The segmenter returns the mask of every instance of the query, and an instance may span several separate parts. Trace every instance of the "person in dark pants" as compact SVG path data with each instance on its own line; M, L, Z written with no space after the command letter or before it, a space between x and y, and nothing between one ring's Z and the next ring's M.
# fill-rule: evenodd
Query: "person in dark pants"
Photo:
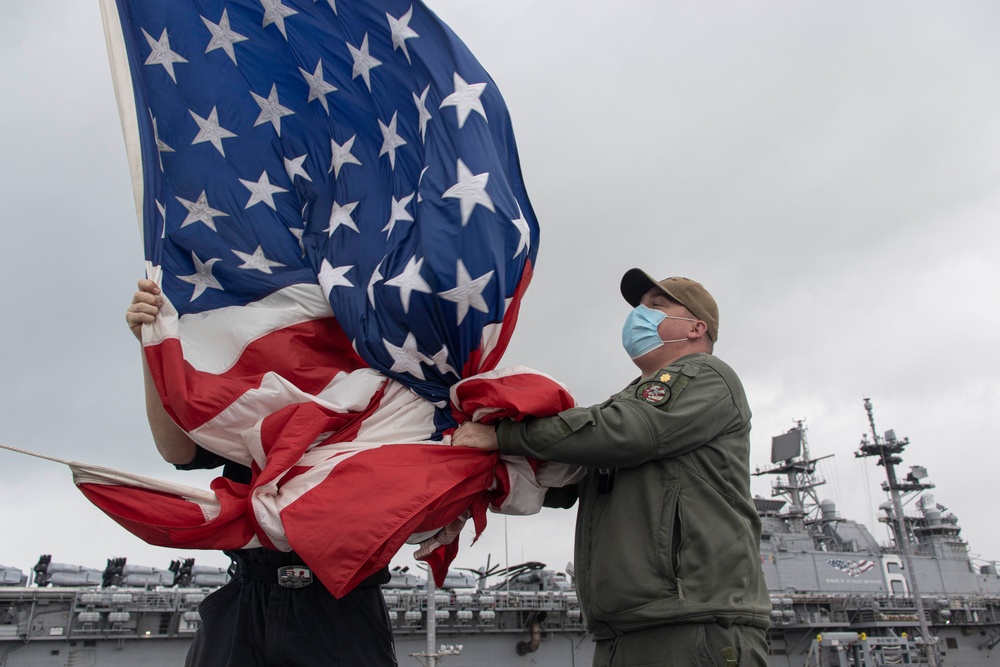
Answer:
M598 406L573 408L551 417L501 422L495 427L470 422L460 426L451 443L587 467L586 478L576 486L550 491L545 504L568 507L579 499L576 533L575 580L582 611L596 643L593 667L766 667L770 602L759 559L760 522L749 489L750 409L738 375L713 353L719 322L717 303L701 284L686 278L655 279L634 268L623 276L620 292L633 308L623 327L622 344L642 376Z
M397 666L390 618L379 586L391 579L386 567L340 598L335 598L315 577L297 554L261 548L226 551L233 561L231 582L208 596L200 605L201 623L186 660L186 667L392 667ZM143 368L147 416L156 447L165 460L184 470L223 467L223 476L236 482L251 482L251 469L201 448L174 423L164 409L143 356ZM126 322L140 341L142 324L153 323L162 305L159 288L153 281L141 279L126 314Z

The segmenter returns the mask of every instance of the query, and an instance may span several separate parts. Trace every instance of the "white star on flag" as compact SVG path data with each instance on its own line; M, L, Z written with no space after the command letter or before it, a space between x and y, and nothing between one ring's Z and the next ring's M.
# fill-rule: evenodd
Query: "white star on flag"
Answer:
M468 84L456 71L453 76L455 91L442 101L440 108L448 106L455 106L457 114L458 126L462 128L470 112L474 111L480 114L483 118L487 119L485 111L480 98L487 84L483 83Z
M213 265L217 262L222 261L218 258L212 258L203 263L193 251L192 258L195 269L195 273L187 276L177 276L178 279L194 285L193 293L190 299L192 302L203 294L206 289L210 288L225 291L213 274Z
M361 75L370 93L371 91L370 70L382 64L382 62L369 55L368 36L367 31L359 49L349 43L345 43L349 49L354 60L352 72L352 80Z
M493 270L473 280L464 264L460 258L457 262L457 283L455 288L437 294L439 296L457 305L457 324L461 325L470 308L485 313L489 313L489 307L483 298L482 293L489 283L494 274Z
M257 182L239 179L242 184L252 193L245 207L246 210L259 203L263 202L273 210L277 210L273 199L273 194L287 192L289 191L285 189L271 184L267 173L264 171Z
M312 179L305 170L303 165L308 156L307 153L303 155L292 159L286 158L283 159L287 175L292 182L294 182L295 177L299 176L312 183Z
M161 233L160 238L165 238L166 234L166 210L165 205L154 199L155 204L160 215L160 219L162 223L161 228Z
M281 263L267 259L262 248L259 244L253 254L248 254L234 249L231 251L245 262L237 268L242 269L257 270L267 274L272 274L272 268L282 267L286 265Z
M415 104L418 110L418 123L422 141L426 141L426 128L428 122L432 117L426 106L426 99L429 91L430 85L428 84L419 97L415 93L411 93Z
M405 41L408 39L420 37L417 33L409 27L409 23L412 17L413 9L411 5L408 11L398 18L394 18L387 11L386 16L390 27L393 50L401 49L406 57L408 62L411 62Z
M332 237L333 233L341 226L348 227L357 233L361 233L351 216L352 213L359 203L357 201L346 204L342 206L335 201L332 207L329 225L324 231L328 231L328 235Z
M430 287L422 277L420 273L424 259L422 258L418 260L413 255L407 263L402 273L395 277L385 281L385 286L391 286L398 287L400 291L400 298L404 309L404 313L408 313L411 295L413 291L425 293L431 293L432 291Z
M152 119L154 136L158 152L176 152L173 148L169 146L160 139L158 129L157 120L154 116Z
M353 268L353 265L334 267L325 259L321 262L321 268L318 274L318 281L328 299L333 288L338 286L347 287L351 287L355 286L344 275Z
M439 352L432 356L430 360L441 374L444 375L450 373L459 376L458 372L448 363L449 355L447 346L442 346L442 348Z
M176 63L186 63L189 61L170 49L169 38L165 27L159 40L156 40L143 29L142 31L152 51L145 62L146 65L162 65L166 70L175 84L177 83L175 72L173 66Z
M491 211L495 211L492 200L485 190L490 174L486 172L474 176L461 159L458 159L456 169L458 182L443 193L441 197L459 199L463 227L466 225L476 205L481 205Z
M518 246L513 256L516 257L526 248L530 249L530 232L528 223L524 216L518 203L518 218L511 220L511 222L519 232L520 236Z
M374 288L376 284L384 279L384 277L381 273L382 262L381 261L375 269L368 283L367 290L368 298L372 308L375 308L374 292Z
M272 88L268 97L264 98L251 91L250 93L259 106L261 111L254 125L255 127L265 123L270 122L274 128L279 138L281 134L280 119L285 116L293 115L294 111L283 106L279 102L278 96L276 88L276 84L272 84Z
M378 121L383 137L383 144L380 151L379 156L389 154L391 169L395 168L396 148L408 144L405 140L397 134L397 118L398 112L394 112L393 116L388 126L384 125L380 120Z
M231 30L229 19L227 13L227 9L224 9L220 20L218 24L212 22L203 16L200 17L212 36L205 50L206 54L214 50L223 49L235 66L237 62L233 45L238 42L247 41L249 38Z
M328 101L325 95L337 91L338 89L324 80L323 75L323 71L322 60L319 60L313 74L311 74L299 67L299 70L309 86L309 90L307 104L315 100L319 100L325 111L329 116L329 110Z
M163 162L161 153L168 152L176 152L175 150L160 139L158 130L157 119L153 116L152 119L153 133L158 153L160 170L163 171Z
M412 200L415 193L411 193L400 200L396 200L395 196L392 197L390 218L387 224L382 230L388 232L387 236L391 235L396 222L411 221L415 220L407 210L407 207Z
M424 166L419 175L417 183L418 192L417 197L417 203L421 203L423 200L422 196L419 192L420 186L422 182L423 178L425 174L429 168L429 166Z
M384 338L382 342L393 360L393 364L390 370L397 373L407 373L421 380L426 379L421 366L422 363L430 363L430 359L418 351L416 339L413 333L409 331L402 347L397 347Z
M202 222L213 231L217 232L214 221L214 217L228 217L228 213L212 208L209 204L207 198L206 191L203 190L197 200L193 202L184 199L180 197L176 197L179 202L188 210L188 214L180 226L183 228L195 222Z
M298 13L298 12L287 7L282 4L281 0L260 0L261 5L265 8L262 27L266 27L272 24L276 24L283 37L287 40L286 28L284 23L284 19Z
M358 158L353 155L351 151L356 138L355 134L342 145L338 144L334 139L331 139L331 166L328 172L333 171L338 179L340 170L345 164L363 165Z
M225 154L222 143L222 139L238 137L237 135L220 126L218 118L217 107L213 108L207 119L201 117L189 110L190 114L198 125L200 129L194 140L192 141L192 145L205 142L210 142L224 158Z

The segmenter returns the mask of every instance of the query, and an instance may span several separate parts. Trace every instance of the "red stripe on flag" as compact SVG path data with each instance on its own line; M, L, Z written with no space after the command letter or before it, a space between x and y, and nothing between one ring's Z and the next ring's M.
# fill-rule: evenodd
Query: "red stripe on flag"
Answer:
M265 373L272 372L290 381L306 393L315 394L324 389L338 373L354 371L368 366L355 352L335 318L329 317L282 328L259 338L247 345L234 365L223 373L217 374L200 371L185 360L179 339L169 338L159 344L145 347L145 356L158 392L169 415L186 431L191 431L213 418L250 390L258 388Z
M325 409L317 403L303 403L287 406L266 417L261 424L261 445L267 457L267 463L261 479L255 480L255 484L268 483L274 479L273 471L282 471L295 465L323 433L331 433L322 444L347 442L355 440L362 423L376 411L384 393L384 387L374 394L365 411L340 413Z
M336 596L343 595L367 577L386 566L412 533L446 526L471 506L485 507L483 495L492 485L497 456L476 450L435 445L391 445L360 452L337 465L326 479L280 513L290 545L317 574L326 587Z
M507 417L519 421L528 416L549 416L575 406L575 400L568 390L556 381L534 373L513 373L499 377L471 378L455 386L456 401L467 419L480 409L491 411L482 418L483 423L494 424Z
M221 511L218 517L208 522L198 504L175 495L136 487L94 483L82 483L77 485L87 498L125 529L151 544L164 547L210 549L238 549L248 544L255 535L246 517L248 486L217 477L210 485L221 503Z

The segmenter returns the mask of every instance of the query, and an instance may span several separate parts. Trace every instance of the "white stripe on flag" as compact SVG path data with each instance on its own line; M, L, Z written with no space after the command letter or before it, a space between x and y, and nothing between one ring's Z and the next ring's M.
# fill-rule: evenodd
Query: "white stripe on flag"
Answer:
M200 507L208 522L219 516L221 507L214 492L152 478L119 471L99 466L74 462L67 462L72 471L75 484L100 484L116 486L129 486L174 495L196 504Z
M201 446L226 458L247 465L254 459L262 469L267 461L260 443L261 415L269 415L289 405L308 402L313 402L331 411L340 413L357 412L365 409L386 378L374 370L360 369L351 373L341 373L319 394L315 396L303 391L280 375L269 373L264 375L258 388L247 391L214 418L190 432L190 436ZM242 439L235 439L234 434L239 434Z
M196 370L217 374L223 373L232 367L249 344L270 333L294 325L333 316L331 308L320 286L315 284L295 284L244 306L233 306L184 316L177 322L175 309L164 294L165 303L156 322L150 326L148 337L144 326L144 345L155 345L168 338L180 338L184 357Z

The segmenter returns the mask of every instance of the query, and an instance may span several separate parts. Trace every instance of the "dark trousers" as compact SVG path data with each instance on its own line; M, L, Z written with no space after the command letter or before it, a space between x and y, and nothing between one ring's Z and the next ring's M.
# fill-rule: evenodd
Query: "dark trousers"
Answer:
M342 598L336 599L317 581L305 588L286 588L277 584L241 576L241 565L277 567L302 563L295 555L262 549L233 552L236 569L232 581L206 598L199 607L202 621L186 660L186 667L354 667L358 666L393 667L397 666L388 612L378 583L383 583L376 575Z
M616 638L597 642L593 663L593 667L767 667L767 650L766 633L763 629L742 625L733 625L727 628L717 624L671 624L625 634Z

